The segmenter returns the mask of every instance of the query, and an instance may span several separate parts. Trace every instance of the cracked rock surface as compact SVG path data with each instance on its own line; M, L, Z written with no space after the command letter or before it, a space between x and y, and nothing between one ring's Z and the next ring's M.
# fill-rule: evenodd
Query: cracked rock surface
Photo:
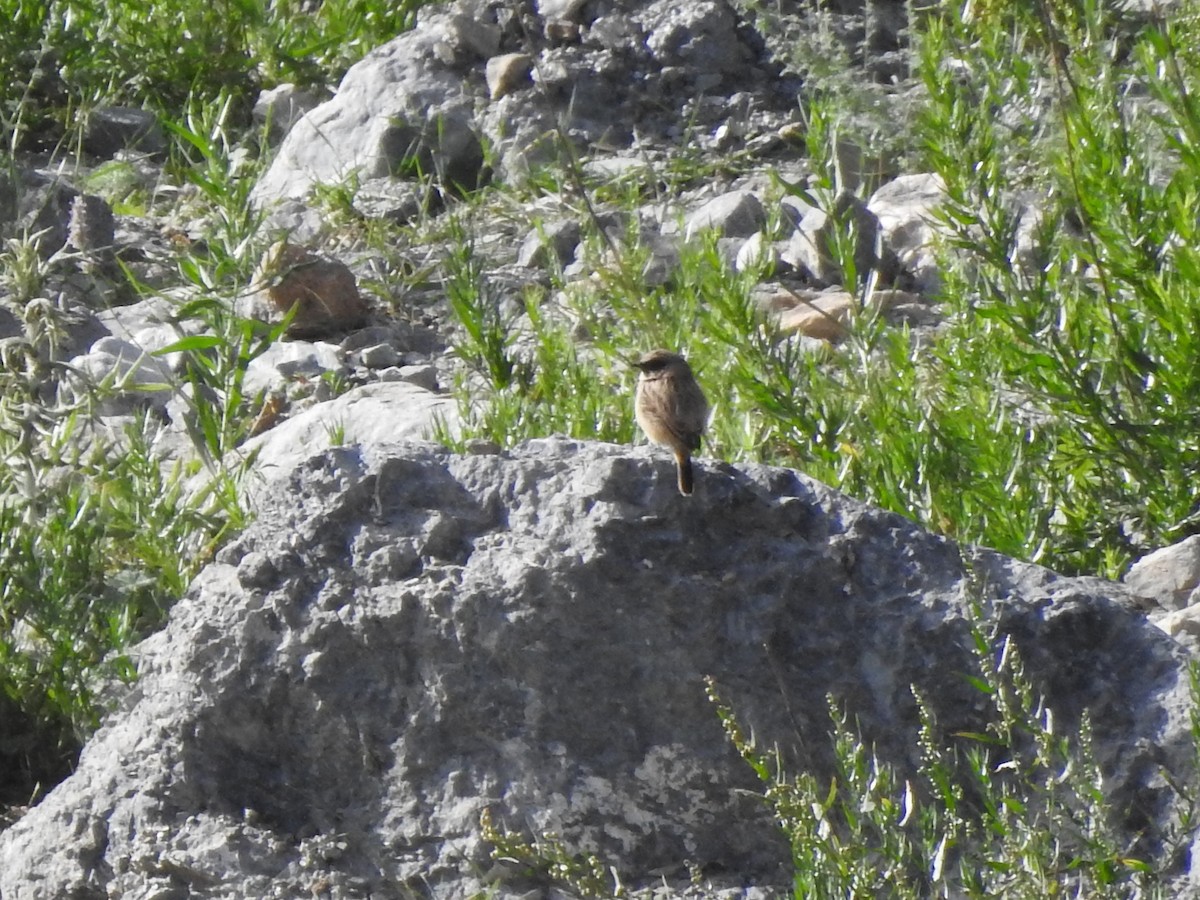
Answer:
M455 454L430 444L372 441L311 453L264 486L258 520L201 574L164 629L136 648L141 678L85 749L76 773L0 837L0 895L6 900L48 897L377 897L519 895L529 888L501 874L478 830L482 810L511 830L560 833L569 848L601 854L631 886L687 878L688 864L729 889L787 885L786 852L758 796L759 786L726 740L703 686L709 675L762 746L788 748L791 764L828 774L826 694L844 704L883 758L908 766L917 719L910 684L928 695L947 734L976 727L981 697L969 684L971 605L979 602L1020 647L1028 671L1069 731L1088 710L1116 815L1132 835L1163 810L1162 768L1181 772L1190 752L1185 652L1147 620L1121 585L1068 578L983 551L968 551L785 469L698 461L696 496L677 496L670 459L655 450L545 438L504 453Z

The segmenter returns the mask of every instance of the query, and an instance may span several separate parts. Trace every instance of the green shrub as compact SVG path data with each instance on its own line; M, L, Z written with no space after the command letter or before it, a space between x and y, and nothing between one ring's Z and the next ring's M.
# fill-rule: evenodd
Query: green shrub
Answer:
M858 735L834 699L829 697L835 764L830 780L807 773L787 777L777 753L765 753L746 735L710 680L709 690L732 744L764 783L765 797L791 846L795 898L896 897L1039 898L1069 896L1125 898L1148 896L1158 883L1156 861L1136 857L1114 827L1100 772L1091 754L1091 732L1086 713L1077 734L1070 738L1056 730L1054 717L1026 676L1017 649L1007 637L998 641L975 631L978 674L971 679L989 703L985 731L943 735L927 701L913 688L921 716L919 770L908 775L880 760Z
M1200 110L1194 96L1200 71L1190 47L1196 9L1189 4L1168 21L1153 21L1134 36L1118 27L1106 6L1092 3L1016 6L1008 13L931 20L923 38L923 74L931 96L925 130L930 159L947 184L949 200L943 213L955 251L945 290L961 323L956 356L960 364L981 365L1008 396L997 398L1009 417L1026 422L1043 486L1037 493L1050 514L1041 538L1049 543L1052 562L1061 567L1114 574L1126 559L1193 531L1200 415L1193 400L1200 388L1197 224L1192 206L1200 180ZM964 61L954 78L935 63L950 56ZM1038 192L1024 208L1013 192L1024 185ZM1050 98L1041 114L1031 104L1037 94Z
M884 761L865 743L834 697L828 698L834 764L830 776L785 773L779 749L765 751L747 734L711 678L706 689L732 745L763 783L763 798L791 848L792 894L797 900L842 900L846 898L1024 898L1042 900L1047 897L1138 898L1158 896L1173 848L1186 846L1195 825L1190 815L1191 789L1176 784L1182 829L1167 837L1174 841L1158 858L1142 858L1118 831L1091 748L1091 730L1086 714L1075 735L1063 734L1026 673L1011 639L973 630L978 673L969 677L986 701L980 732L944 734L926 700L913 688L920 714L916 771L904 772ZM580 897L624 897L623 876L597 856L573 856L555 834L532 841L501 828L485 813L480 830L493 847L493 858L511 865L523 877L544 880ZM1194 722L1192 738L1200 747L1200 728ZM1198 699L1193 670L1193 704Z

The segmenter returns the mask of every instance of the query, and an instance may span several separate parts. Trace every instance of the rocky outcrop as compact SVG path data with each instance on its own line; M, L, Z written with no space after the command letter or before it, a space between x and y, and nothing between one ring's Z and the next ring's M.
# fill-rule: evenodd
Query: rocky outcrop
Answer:
M750 774L727 743L701 684L711 675L761 742L790 749L792 765L823 772L828 764L826 694L845 704L884 759L911 764L916 711L909 685L925 689L947 734L975 726L981 698L969 684L971 604L978 602L1021 647L1029 673L1068 730L1088 710L1115 817L1132 833L1163 819L1162 770L1185 773L1190 752L1186 666L1181 648L1147 620L1119 584L1067 578L984 551L968 551L784 469L698 461L696 495L679 498L669 457L655 450L547 439L511 451L455 455L433 445L366 440L308 454L268 478L255 524L200 575L164 630L136 648L140 679L85 749L75 774L0 838L0 895L6 900L49 897L467 896L486 888L502 897L520 889L499 881L478 828L483 809L512 829L558 831L571 848L598 852L632 883L683 874L688 863L727 883L786 884L785 857Z
M794 107L794 92L769 76L765 47L724 0L701 0L683 5L669 0L633 4L540 6L537 14L522 4L512 8L472 2L423 11L418 27L378 48L350 69L333 98L302 117L283 142L270 169L254 189L254 201L267 208L279 201L301 199L313 185L400 175L434 177L447 187L472 190L487 178L483 148L486 139L503 179L519 178L563 152L555 143L568 138L579 152L597 143L629 145L636 131L677 142L684 120L700 134L725 122L766 121L768 111Z

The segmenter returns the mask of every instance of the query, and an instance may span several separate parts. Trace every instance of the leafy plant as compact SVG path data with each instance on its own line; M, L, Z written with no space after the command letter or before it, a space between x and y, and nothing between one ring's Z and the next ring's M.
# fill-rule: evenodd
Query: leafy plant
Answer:
M209 105L223 96L234 98L240 120L245 121L254 96L261 87L282 83L331 84L368 51L412 27L422 0L384 4L369 0L328 0L312 11L298 0L265 3L260 0L230 0L139 3L121 0L99 4L80 0L0 0L0 20L7 24L0 41L0 120L11 134L10 151L35 141L53 143L78 131L92 109L105 105L128 105L150 109L169 118L189 101Z
M988 637L978 629L973 632L979 675L970 679L988 701L990 720L985 731L943 736L928 701L914 688L921 719L919 771L907 778L865 746L833 698L829 698L835 768L828 782L807 773L786 777L778 752L764 754L745 733L711 679L707 688L732 744L764 783L766 798L791 845L795 898L882 896L920 898L941 896L1039 898L1054 896L1134 897L1154 888L1155 863L1134 855L1114 830L1100 772L1091 753L1091 729L1086 715L1073 738L1058 732L1053 715L1027 677L1017 649L1009 638Z
M207 256L202 259L184 259L181 263L189 280L211 288L232 277L247 280L254 262L254 252L262 246L266 237L260 234L264 215L249 200L257 176L265 169L265 161L253 159L239 142L231 117L235 97L225 92L214 101L206 102L197 97L192 97L181 121L167 119L163 125L178 138L173 168L182 180L195 186L205 202L203 207L208 214Z
M200 298L181 307L177 314L182 318L201 318L209 324L208 332L183 337L158 351L157 355L184 354L186 390L178 392L190 411L187 425L194 447L210 467L215 466L227 452L242 442L248 435L253 416L261 406L262 397L247 397L243 388L247 368L251 360L263 353L281 337L294 316L294 309L278 323L271 325L232 314L225 299L210 296Z
M496 825L489 810L485 809L480 815L481 836L493 845L492 859L516 867L522 877L538 879L567 888L575 896L583 898L618 898L626 896L616 871L594 855L576 856L568 851L557 836L551 833L543 834L539 840L530 841L517 833L508 831Z
M706 689L732 745L763 784L763 798L791 847L792 895L799 900L870 897L903 898L1040 898L1064 896L1123 898L1155 896L1165 858L1140 857L1116 831L1091 746L1091 728L1086 713L1074 734L1064 735L1027 674L1012 639L974 627L972 632L978 674L967 676L986 702L986 725L981 731L945 734L925 697L913 688L920 716L916 771L906 773L882 759L863 740L834 697L827 697L834 768L828 777L809 772L786 775L780 749L765 751L747 733L711 678ZM487 812L481 817L482 836L493 845L493 858L518 865L523 876L541 878L577 896L613 897L625 894L621 876L594 856L570 854L555 835L535 842L497 827ZM1185 829L1195 827L1186 809L1190 788L1176 785ZM1200 730L1193 726L1193 739L1200 748Z
M508 388L514 376L515 364L510 354L511 326L485 279L480 260L473 251L471 240L456 219L451 222L450 253L447 263L448 277L446 287L449 306L463 332L463 340L458 346L459 355L497 389Z
M1200 175L1200 162L1187 136L1200 134L1194 59L1183 53L1190 15L1150 23L1125 53L1106 6L1090 2L1078 6L1052 3L984 10L979 16L932 17L923 39L922 72L931 96L926 127L930 159L946 183L948 199L943 215L958 262L948 269L947 292L970 331L960 332L960 358L979 358L981 348L1001 348L987 365L1011 393L1005 406L1025 419L1044 451L1045 479L1067 487L1047 497L1054 512L1049 536L1060 560L1081 568L1098 567L1097 552L1124 558L1193 530L1198 414L1188 400L1197 390L1196 223L1189 209ZM1044 185L1037 210L1014 203L1013 182ZM935 62L969 47L963 77L950 77ZM1039 115L1028 99L1037 91L1053 99L1049 115ZM1000 60L1017 61L1008 78L998 78ZM1153 98L1142 102L1129 89L1136 83Z
M235 301L244 291L262 288L261 263L267 256L262 214L250 203L250 192L264 165L246 154L229 123L233 98L225 93L216 105L193 102L182 123L168 122L168 128L181 139L174 166L181 177L197 187L207 215L206 240L178 259L180 272L196 291L197 297L184 303L173 313L178 321L199 320L207 326L202 333L186 335L156 352L159 357L182 353L185 388L178 393L190 410L187 423L194 446L210 468L247 436L262 398L246 396L243 388L247 365L281 338L297 313L294 307L278 323L268 324L237 314Z

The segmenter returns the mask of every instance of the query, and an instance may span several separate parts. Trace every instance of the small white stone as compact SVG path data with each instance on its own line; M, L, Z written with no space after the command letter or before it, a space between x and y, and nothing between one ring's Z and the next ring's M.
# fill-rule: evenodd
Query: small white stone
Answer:
M491 99L496 100L516 90L524 84L530 84L529 74L532 64L532 58L526 53L510 53L493 57L487 61L485 73Z

